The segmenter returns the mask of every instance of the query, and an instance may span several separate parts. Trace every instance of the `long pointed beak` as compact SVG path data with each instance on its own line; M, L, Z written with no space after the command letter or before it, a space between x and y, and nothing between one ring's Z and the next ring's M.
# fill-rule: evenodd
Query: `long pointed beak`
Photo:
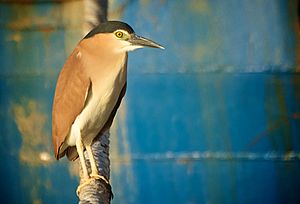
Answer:
M128 41L133 45L145 47L149 47L156 48L165 49L164 47L157 43L153 41L137 35L136 34L132 34L130 39Z

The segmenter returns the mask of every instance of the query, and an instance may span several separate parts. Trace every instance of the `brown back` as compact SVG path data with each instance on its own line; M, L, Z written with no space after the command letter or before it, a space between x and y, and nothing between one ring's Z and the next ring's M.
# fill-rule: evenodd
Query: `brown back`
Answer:
M75 49L69 57L66 62L59 76L56 87L52 110L52 140L54 149L55 157L58 159L66 154L63 151L60 155L59 152L60 148L69 132L72 125L76 118L80 113L84 107L86 98L90 85L90 80L85 71L82 65L82 61L78 54L80 50Z

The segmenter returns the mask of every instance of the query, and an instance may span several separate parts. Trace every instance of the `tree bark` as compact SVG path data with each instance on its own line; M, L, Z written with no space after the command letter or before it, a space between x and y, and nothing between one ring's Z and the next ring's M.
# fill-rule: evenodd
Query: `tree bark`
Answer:
M111 199L113 196L110 184L108 184L104 181L100 179L93 180L88 184L83 186L79 194L79 204L94 204L103 203L105 204L110 203ZM104 177L109 181L110 175L110 171L109 148L109 131L107 131L101 135L99 134L95 139L93 144L92 149L97 166L98 171L100 175ZM86 160L86 164L90 175L91 172L90 163L86 152L84 152L84 156ZM82 170L80 167L80 184L82 181Z

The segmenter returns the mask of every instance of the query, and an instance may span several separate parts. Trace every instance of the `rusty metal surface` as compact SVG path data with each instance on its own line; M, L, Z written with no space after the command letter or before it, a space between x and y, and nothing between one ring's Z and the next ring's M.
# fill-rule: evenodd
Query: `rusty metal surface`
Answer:
M129 55L128 92L115 121L115 125L111 132L111 176L115 203L300 203L298 190L300 161L300 77L298 67L299 43L297 15L297 1L276 0L272 1L192 0L184 1L177 0L131 1L116 0L110 2L110 18L121 19L132 25L138 34L151 38L163 44L167 49L161 53L151 50L140 50ZM0 158L4 168L0 168L1 180L5 183L0 190L1 200L6 203L77 203L76 193L72 191L78 182L76 167L63 160L54 164L50 139L50 115L56 77L65 59L83 34L83 1L42 1L31 1L1 1L0 6L0 87L1 93Z
M137 32L161 42L167 49L158 56L155 51L145 50L129 54L129 78L127 100L117 121L118 126L112 141L118 148L112 152L112 176L115 195L114 203L300 203L300 198L296 189L299 184L300 116L300 76L297 71L298 36L297 13L298 1L211 1L123 1L119 0L112 5L112 17L123 19L133 25ZM115 11L123 11L118 16Z
M61 3L46 2L35 4L22 4L0 3L0 49L1 63L0 84L1 96L0 100L1 110L1 122L0 151L2 164L7 167L1 169L1 180L6 185L1 187L1 202L6 203L51 203L55 201L61 203L67 200L73 203L77 200L72 188L77 185L77 177L72 168L68 172L69 167L67 163L62 162L56 163L54 159L51 144L51 106L57 75L69 51L82 36L83 21L82 4L80 0ZM64 185L69 184L70 188Z

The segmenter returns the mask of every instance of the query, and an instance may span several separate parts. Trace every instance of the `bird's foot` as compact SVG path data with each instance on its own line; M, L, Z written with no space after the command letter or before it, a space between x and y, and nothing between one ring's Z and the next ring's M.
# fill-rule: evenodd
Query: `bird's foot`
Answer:
M87 179L82 179L82 183L78 186L76 192L76 193L78 197L81 190L85 185L89 185L91 183L92 179L90 178L85 178Z
M92 174L94 173L90 174L90 177L93 179L97 180L97 179L105 181L106 184L109 184L109 182L105 177L98 174Z
M82 181L80 185L78 187L76 191L77 196L79 196L79 194L81 190L85 185L89 185L93 180L102 180L107 184L109 184L109 182L105 177L98 174L93 174L93 172L90 176L90 178L82 179Z

